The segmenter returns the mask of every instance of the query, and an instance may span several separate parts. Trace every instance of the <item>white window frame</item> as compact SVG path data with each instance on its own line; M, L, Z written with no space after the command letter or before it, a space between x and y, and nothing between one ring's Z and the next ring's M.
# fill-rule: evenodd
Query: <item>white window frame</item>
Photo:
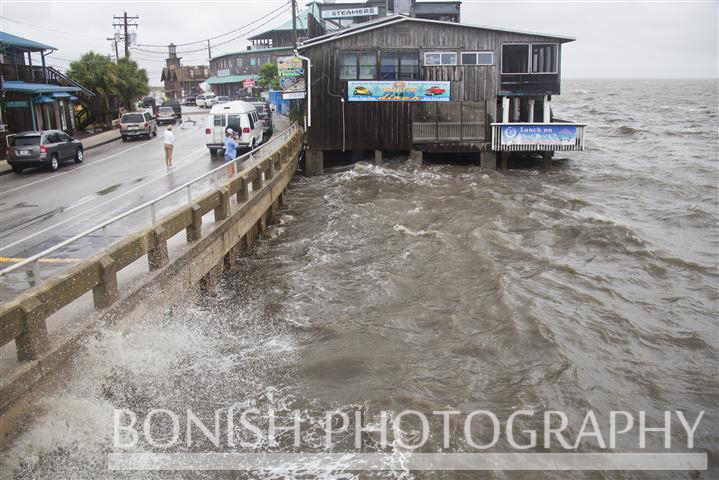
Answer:
M461 62L462 58L462 55L467 54L475 54L475 60L478 58L478 54L492 54L492 59L491 63L479 64L480 63L471 64L467 64L461 63L462 65L471 66L491 66L495 65L495 59L493 51L461 51L459 59Z
M423 54L423 66L430 67L453 66L458 65L458 55L456 51L424 51ZM450 63L444 64L446 63L434 64L428 64L425 57L429 54L440 54L440 63L441 61L441 54L453 54L455 59L455 63Z
M552 74L558 74L559 57L560 51L559 43L553 42L538 42L530 44L529 57L529 73L533 75ZM556 53L555 57L554 68L552 72L533 72L532 66L532 50L535 45L539 45L546 46L552 45L556 46Z
M533 42L529 43L523 42L507 42L501 44L500 48L501 56L503 56L503 49L504 45L528 45L527 68L527 73L508 73L503 71L503 63L500 59L500 73L510 75L531 75L554 74L558 74L559 70L560 44L557 42ZM554 70L553 72L532 72L532 49L534 45L555 45L557 49L557 54L555 59Z

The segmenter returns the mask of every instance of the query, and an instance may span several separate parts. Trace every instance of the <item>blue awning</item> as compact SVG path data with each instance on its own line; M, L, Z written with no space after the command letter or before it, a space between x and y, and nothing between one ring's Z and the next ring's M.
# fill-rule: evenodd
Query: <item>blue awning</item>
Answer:
M28 93L44 93L67 92L75 92L80 91L80 88L76 87L63 86L50 84L36 83L32 83L20 81L3 81L3 89L7 91L12 91Z
M21 37L10 34L9 33L0 31L0 44L12 47L19 47L31 51L56 50L56 48L45 44Z
M40 96L33 99L33 104L41 104L54 103L55 99L51 97L43 95Z
M65 92L56 92L51 95L55 98L67 98L71 97L71 95Z

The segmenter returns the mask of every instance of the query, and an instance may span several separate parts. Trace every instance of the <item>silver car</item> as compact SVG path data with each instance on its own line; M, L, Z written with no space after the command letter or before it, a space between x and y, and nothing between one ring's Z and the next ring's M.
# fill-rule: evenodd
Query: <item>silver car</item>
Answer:
M156 120L158 125L163 124L170 123L174 125L176 123L177 117L172 107L166 107L162 106L164 107L159 107L158 114Z
M15 173L21 173L27 167L43 167L49 170L54 171L58 169L61 161L68 160L73 160L77 163L81 163L84 159L83 146L80 141L59 130L47 130L43 131L27 131L8 137L8 162Z

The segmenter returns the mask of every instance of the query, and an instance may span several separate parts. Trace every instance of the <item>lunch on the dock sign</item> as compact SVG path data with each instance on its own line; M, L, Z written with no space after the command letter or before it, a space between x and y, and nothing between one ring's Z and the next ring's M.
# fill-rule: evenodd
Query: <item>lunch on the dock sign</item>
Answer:
M574 145L576 142L576 126L572 125L543 125L521 124L513 125L502 125L501 130L501 141L502 145Z
M387 101L422 102L450 101L450 81L435 82L425 81L348 81L348 88L347 93L348 101L370 102Z

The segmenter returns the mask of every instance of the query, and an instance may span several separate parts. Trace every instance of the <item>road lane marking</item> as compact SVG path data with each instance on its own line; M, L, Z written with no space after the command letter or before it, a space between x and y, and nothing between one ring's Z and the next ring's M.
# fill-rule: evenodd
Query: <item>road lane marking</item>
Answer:
M43 258L38 260L39 263L75 263L81 261L81 259L67 258ZM12 257L0 257L0 263L17 263L26 260L26 258Z
M0 190L0 197L13 192L48 180L55 179L67 174L79 171L83 169L95 166L117 156L147 145L156 143L156 141L161 140L159 135L148 142L144 142L135 146L131 147L120 152L115 153L109 156L75 168L61 172L53 172L47 176L38 180L7 190ZM183 136L178 134L178 137Z
M51 230L90 212L111 203L113 203L118 199L123 197L135 191L145 187L152 183L165 177L187 166L193 165L191 160L183 165L177 167L170 171L158 176L131 189L123 193L93 207L48 227L9 244L0 247L0 251L3 251L26 241L36 236ZM183 159L194 155L198 152L206 149L206 145L196 149L189 154L182 157ZM164 168L155 171L164 170Z

